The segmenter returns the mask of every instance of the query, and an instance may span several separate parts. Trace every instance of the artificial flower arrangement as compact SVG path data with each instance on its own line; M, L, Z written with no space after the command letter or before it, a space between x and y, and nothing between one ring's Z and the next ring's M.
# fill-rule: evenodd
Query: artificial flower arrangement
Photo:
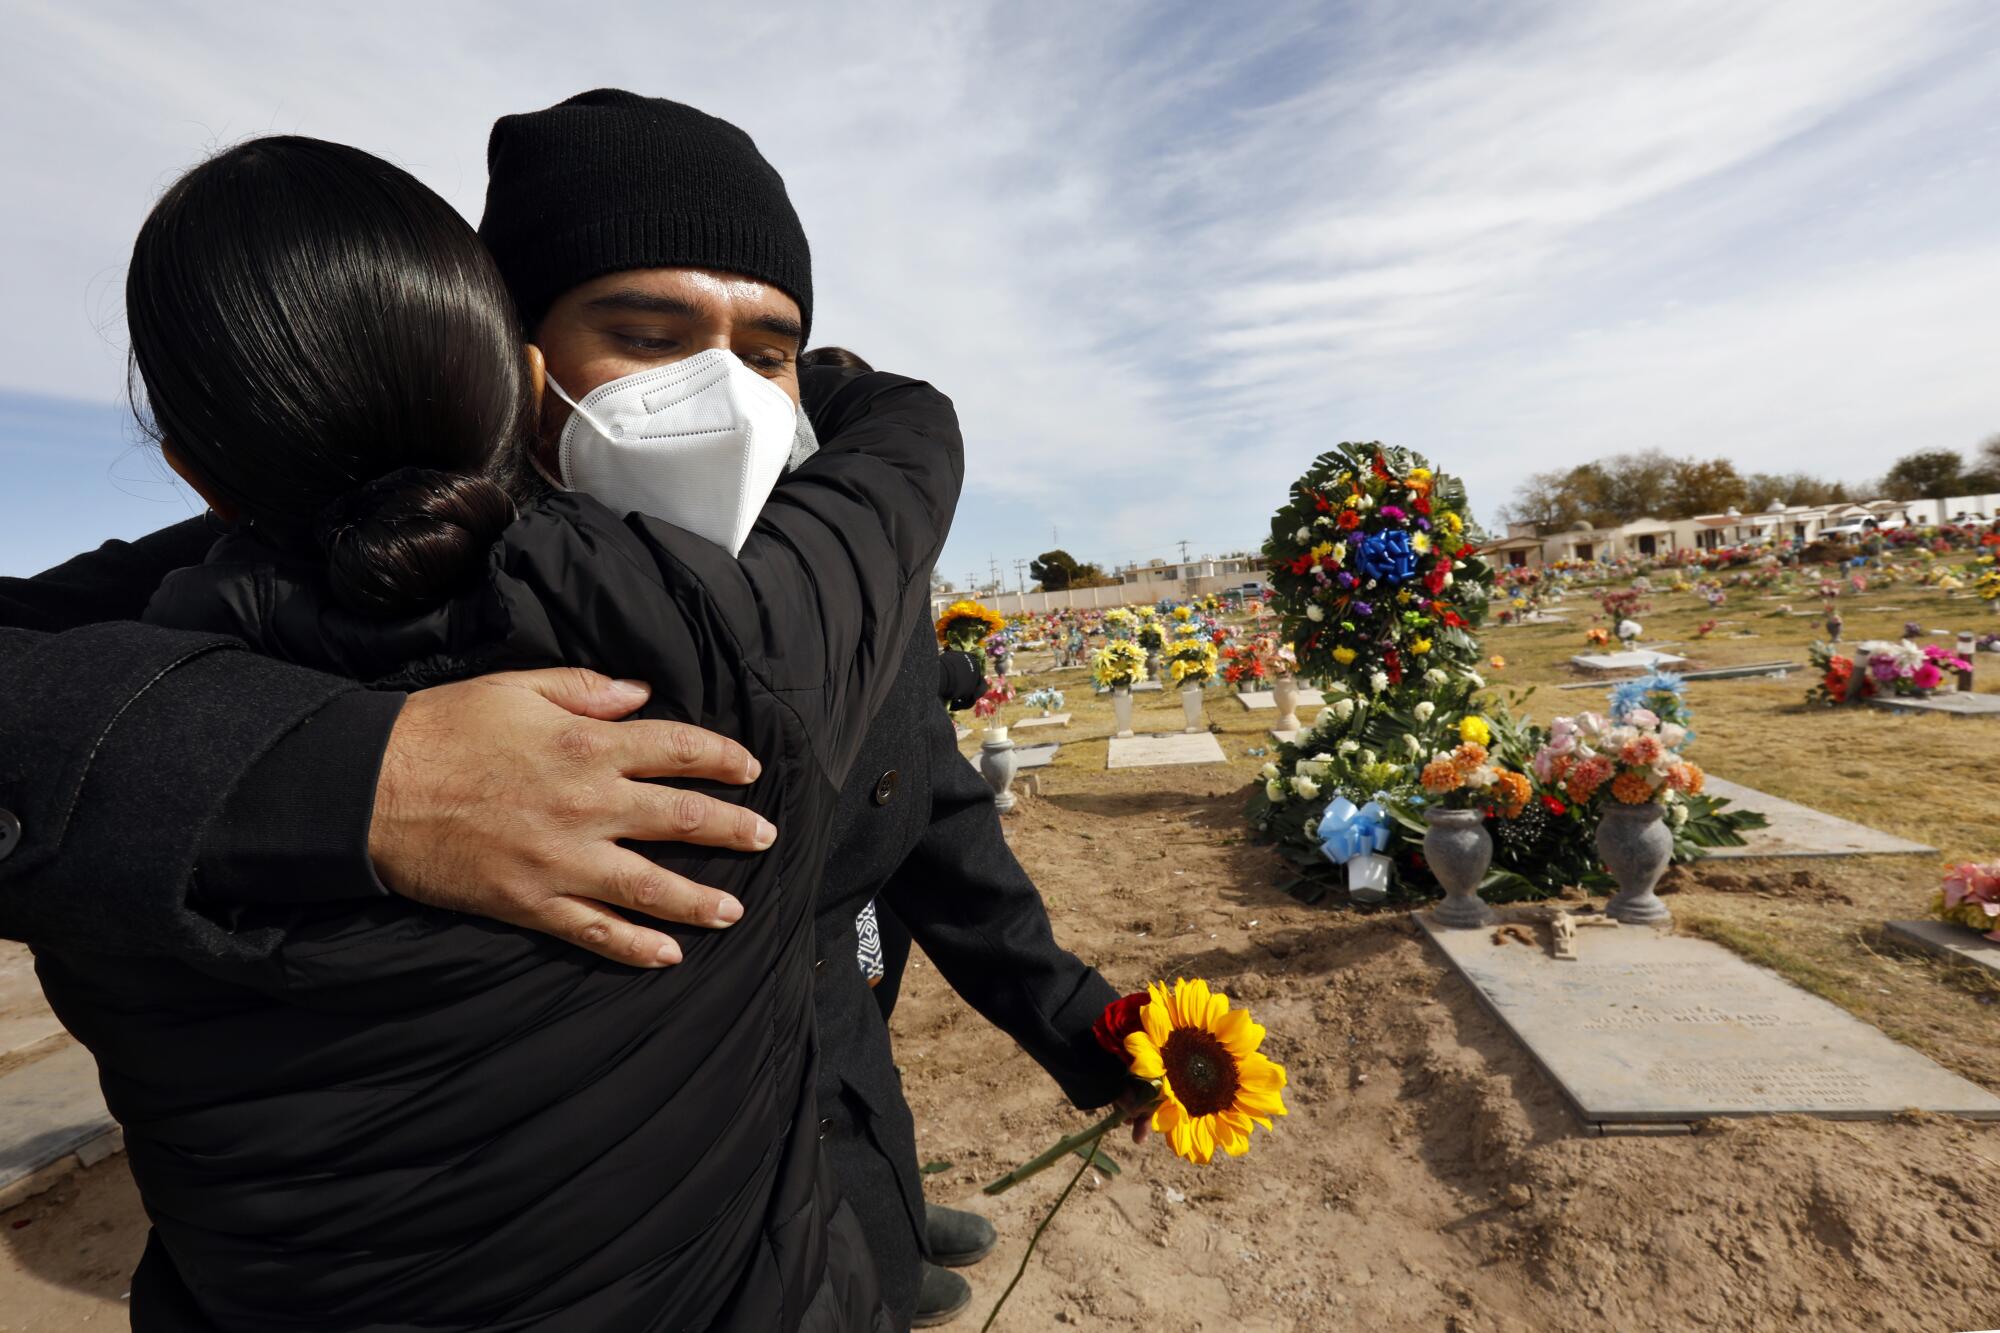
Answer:
M1863 642L1857 650L1858 659L1877 688L1905 697L1926 697L1943 685L1947 672L1970 671L1972 665L1952 650L1937 644L1917 645L1906 639L1896 644L1880 641Z
M1093 1026L1093 1035L1103 1049L1123 1062L1141 1095L1124 1099L1096 1124L1063 1139L984 1187L986 1194L999 1195L1076 1152L1082 1163L1035 1231L1015 1273L981 1327L989 1330L1026 1270L1037 1241L1092 1166L1116 1171L1101 1148L1103 1139L1122 1124L1145 1118L1176 1155L1196 1165L1210 1164L1217 1149L1234 1158L1249 1152L1253 1128L1274 1132L1273 1119L1289 1114L1282 1095L1287 1083L1286 1070L1260 1051L1267 1032L1244 1008L1232 1008L1228 996L1201 980L1176 979L1171 988L1159 981L1107 1005Z
M999 614L975 601L961 598L947 606L936 622L936 631L940 644L945 648L984 657L984 643L991 636L1004 630L1007 622Z
M1140 647L1150 653L1157 653L1165 648L1167 640L1166 631L1154 608L1141 608L1138 616L1135 638Z
M1063 691L1044 685L1029 692L1021 699L1024 705L1031 708L1039 708L1044 716L1063 709L1065 698Z
M1166 647L1164 658L1170 682L1176 687L1205 686L1216 678L1218 670L1219 654L1214 644L1207 639L1192 635L1178 636Z
M1409 450L1377 444L1343 443L1316 460L1275 517L1263 553L1269 564L1274 603L1282 610L1281 635L1294 645L1303 675L1316 681L1382 679L1385 689L1433 665L1460 666L1477 658L1474 630L1486 611L1493 573L1476 551L1478 535L1469 521L1462 482L1433 470Z
M1133 611L1124 607L1115 607L1104 612L1102 620L1104 630L1108 637L1115 639L1132 638L1137 626L1137 617Z
M1132 639L1112 639L1092 655L1091 669L1093 681L1100 690L1130 688L1146 677L1147 656L1145 650Z
M1592 627L1587 632L1587 642L1593 646L1600 647L1608 647L1611 641L1610 631L1601 627Z
M2000 862L1959 864L1948 867L1943 884L1933 902L1933 913L1938 919L1979 932L1990 940L2000 942Z
M1875 695L1875 684L1866 672L1856 677L1854 659L1837 652L1831 644L1816 641L1808 648L1809 659L1817 675L1816 683L1807 693L1807 703L1834 706L1857 702Z
M1001 707L1015 701L1016 691L1005 676L992 679L985 693L974 703L972 710L975 717L983 719L993 719Z
M1681 755L1689 735L1685 727L1662 719L1648 708L1631 708L1619 719L1586 712L1574 718L1556 717L1551 727L1549 739L1534 755L1533 770L1545 786L1558 789L1574 805L1589 804L1605 793L1616 803L1634 805L1663 801L1672 793L1700 794L1705 780L1701 768Z
M1483 678L1438 672L1387 698L1329 687L1326 707L1294 743L1279 745L1245 811L1254 826L1300 874L1286 889L1306 901L1319 901L1337 883L1337 870L1358 853L1385 851L1394 862L1399 899L1415 902L1438 890L1422 859L1423 811L1433 795L1422 788L1423 768L1469 743L1486 749L1486 764L1527 780L1527 799L1511 779L1497 791L1472 764L1474 786L1451 798L1488 807L1496 857L1481 895L1493 903L1546 898L1578 885L1595 891L1612 885L1597 859L1593 836L1616 769L1575 802L1561 783L1540 779L1532 761L1555 737L1520 714L1528 692L1480 700ZM1763 818L1704 792L1670 791L1664 797L1677 861L1694 861L1713 847L1742 845L1744 831L1763 825ZM1693 737L1680 680L1661 674L1619 685L1610 698L1614 724L1625 725L1625 714L1640 707L1680 728L1683 747ZM1370 802L1389 816L1389 837L1378 847L1372 822L1356 830L1342 802L1362 812ZM1699 770L1690 764L1679 781L1695 788Z

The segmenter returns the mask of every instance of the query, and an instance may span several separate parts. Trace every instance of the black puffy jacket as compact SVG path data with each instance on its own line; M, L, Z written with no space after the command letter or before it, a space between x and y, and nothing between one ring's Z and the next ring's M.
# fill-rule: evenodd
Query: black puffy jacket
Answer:
M644 716L687 721L740 739L765 765L741 799L783 831L773 850L754 856L672 846L648 849L661 864L739 897L746 916L721 933L676 929L686 961L659 972L620 967L536 934L387 898L320 909L246 909L237 930L282 929L268 957L195 963L42 950L38 963L51 1003L95 1057L155 1231L132 1291L135 1328L281 1330L844 1330L886 1327L863 1243L823 1164L814 1083L812 911L836 796L919 619L962 476L962 450L949 402L924 384L873 373L845 379L822 416L831 443L778 486L739 560L683 531L567 494L535 502L495 545L484 580L436 611L395 623L356 619L329 603L312 570L293 568L248 537L224 538L204 565L170 577L147 615L164 624L239 635L262 652L362 680L428 684L491 670L569 664L657 682Z

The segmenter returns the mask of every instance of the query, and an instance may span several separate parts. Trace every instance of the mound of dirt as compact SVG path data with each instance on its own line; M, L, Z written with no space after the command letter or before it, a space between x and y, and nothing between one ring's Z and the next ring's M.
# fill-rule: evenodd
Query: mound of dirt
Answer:
M1270 1032L1265 1049L1289 1068L1288 1116L1243 1159L1192 1167L1154 1143L1114 1147L1122 1176L1087 1179L1044 1238L999 1326L1169 1330L1858 1328L1952 1330L2000 1323L2000 1293L1990 1261L2000 1217L2000 1128L1932 1118L1859 1125L1797 1118L1707 1123L1691 1136L1628 1138L1586 1136L1552 1088L1399 916L1357 917L1299 904L1279 892L1277 862L1242 837L1240 789L1197 774L1153 769L1121 797L1092 774L1088 797L1068 795L1060 773L1009 822L1017 851L1044 888L1060 938L1127 989L1154 977L1203 976L1251 1007ZM972 1273L983 1317L1069 1173L1060 1167L1005 1195L988 1199L977 1187L1085 1120L1027 1060L920 966L896 1015L898 1050L926 1158L950 1164L930 1179L930 1197L986 1211L1002 1225L1003 1248ZM1782 872L1735 875L1742 893L1809 885Z

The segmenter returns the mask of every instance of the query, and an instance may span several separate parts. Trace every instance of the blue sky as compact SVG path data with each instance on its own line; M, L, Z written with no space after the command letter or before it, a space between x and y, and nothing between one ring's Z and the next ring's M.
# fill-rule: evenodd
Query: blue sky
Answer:
M476 217L490 120L606 83L683 99L744 125L785 175L815 246L818 337L939 384L959 402L969 444L968 488L941 571L955 582L1060 544L1100 562L1255 544L1289 480L1331 442L1380 438L1416 447L1465 477L1487 515L1527 472L1637 447L1727 455L1743 467L1866 478L1915 447L1968 448L2000 429L2000 7L1905 0L1742 3L1152 4L597 5L584 12L490 1L476 5L12 4L0 68L0 291L0 573L26 573L109 536L131 536L194 510L125 420L120 282L131 237L159 189L208 150L260 132L297 132L353 142L401 162Z

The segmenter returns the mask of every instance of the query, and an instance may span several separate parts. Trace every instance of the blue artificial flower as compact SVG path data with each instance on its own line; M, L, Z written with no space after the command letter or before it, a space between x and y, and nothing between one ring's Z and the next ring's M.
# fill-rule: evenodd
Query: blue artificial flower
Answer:
M1361 539L1353 560L1363 575L1389 586L1399 585L1411 579L1416 573L1417 555L1411 548L1408 533L1399 529L1370 533Z
M1656 670L1646 676L1620 682L1610 691L1610 710L1614 722L1623 722L1634 709L1648 708L1663 720L1687 726L1692 720L1685 699L1685 684L1683 678L1671 673Z

